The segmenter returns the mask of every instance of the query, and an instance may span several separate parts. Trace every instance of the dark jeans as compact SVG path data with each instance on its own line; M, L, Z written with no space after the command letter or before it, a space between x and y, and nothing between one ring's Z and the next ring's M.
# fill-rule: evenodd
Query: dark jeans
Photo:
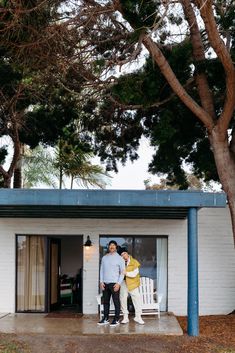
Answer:
M115 320L117 320L118 322L120 315L120 297L119 299L120 292L120 288L119 290L115 292L113 288L115 284L116 283L105 283L105 288L103 292L104 314L104 318L108 319L109 318L110 302L111 295L113 300L115 308Z

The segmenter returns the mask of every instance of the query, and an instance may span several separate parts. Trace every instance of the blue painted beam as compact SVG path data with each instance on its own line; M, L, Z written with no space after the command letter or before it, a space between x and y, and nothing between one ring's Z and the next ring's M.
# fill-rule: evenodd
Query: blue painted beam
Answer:
M34 189L0 189L0 206L34 205L69 206L112 206L117 207L121 206L150 207L226 207L226 193L207 193L199 191L175 191L169 190L165 191L145 190L68 190Z
M197 208L190 208L188 211L188 309L187 307L188 313L188 328L187 326L188 335L193 336L199 336L199 310L198 287L198 231L197 212Z

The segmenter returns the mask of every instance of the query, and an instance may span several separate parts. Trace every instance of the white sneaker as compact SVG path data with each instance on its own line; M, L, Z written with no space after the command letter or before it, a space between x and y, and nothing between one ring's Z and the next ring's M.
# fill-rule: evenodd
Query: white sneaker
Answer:
M139 324L144 325L145 323L142 319L141 317L135 317L134 320L136 322Z
M126 324L130 321L129 320L127 316L125 317L124 315L123 321L122 319L121 324Z

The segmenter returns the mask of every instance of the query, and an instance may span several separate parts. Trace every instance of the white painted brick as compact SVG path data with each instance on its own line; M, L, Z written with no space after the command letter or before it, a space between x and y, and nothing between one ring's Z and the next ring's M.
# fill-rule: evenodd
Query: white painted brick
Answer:
M63 235L84 235L84 243L88 234L89 234L94 245L89 249L90 255L84 248L84 276L83 295L84 313L89 314L97 312L96 296L98 292L99 264L99 235L160 235L168 235L168 310L180 315L185 315L187 311L187 220L122 220L116 219L112 220L82 219L0 219L0 312L15 312L15 234L31 234L48 235L52 234ZM235 253L232 236L229 213L227 209L201 209L198 218L199 224L198 228L199 234L199 281L200 315L213 314L226 314L235 309Z

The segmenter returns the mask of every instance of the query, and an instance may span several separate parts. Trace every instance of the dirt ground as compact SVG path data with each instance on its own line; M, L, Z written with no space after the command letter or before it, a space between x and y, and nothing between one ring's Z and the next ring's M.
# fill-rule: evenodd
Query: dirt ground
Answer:
M186 317L178 317L179 322L184 331L184 336L156 336L148 335L122 336L118 335L102 336L61 336L39 335L20 335L0 334L0 353L94 353L103 353L107 352L118 353L124 352L129 353L205 353L235 353L235 315L228 315L224 316L208 316L200 317L200 337L189 337L186 333Z

